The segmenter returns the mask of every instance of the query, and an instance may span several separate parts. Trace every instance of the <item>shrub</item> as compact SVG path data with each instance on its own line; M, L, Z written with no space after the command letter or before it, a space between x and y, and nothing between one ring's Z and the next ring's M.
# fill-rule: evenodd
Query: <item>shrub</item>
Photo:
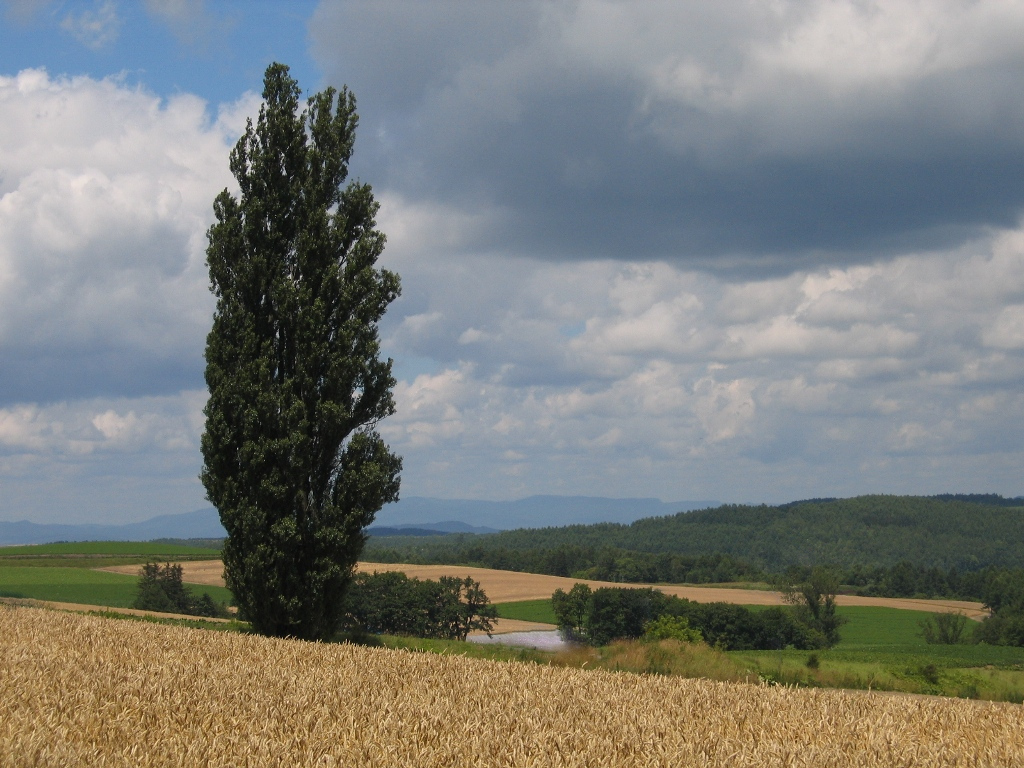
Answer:
M140 571L139 592L133 605L135 609L177 613L208 617L226 617L228 613L224 605L216 603L207 592L197 598L182 582L183 569L180 564L166 563L162 566L156 563L146 563Z
M937 614L920 622L921 634L927 643L932 644L954 645L962 642L968 619L962 614L954 612L947 612Z
M700 630L690 627L688 618L675 616L663 615L645 625L643 639L647 641L675 640L687 643L696 643L704 641Z

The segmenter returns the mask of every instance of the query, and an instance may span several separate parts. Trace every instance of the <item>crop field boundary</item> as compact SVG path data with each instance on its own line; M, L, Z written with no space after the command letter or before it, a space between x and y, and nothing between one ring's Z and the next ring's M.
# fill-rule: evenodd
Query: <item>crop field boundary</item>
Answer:
M442 576L471 577L481 584L492 603L507 603L550 598L555 589L570 590L575 583L585 583L593 588L608 587L655 588L665 593L699 602L724 602L742 605L778 605L783 603L782 594L770 590L655 584L625 584L465 566L361 563L356 566L362 572L400 571L411 578L436 579ZM981 603L968 601L870 597L839 595L836 599L839 606L872 606L938 613L959 612L976 621L988 615ZM182 562L184 581L191 584L223 587L223 566L220 560ZM137 566L115 566L99 569L115 573L137 573Z

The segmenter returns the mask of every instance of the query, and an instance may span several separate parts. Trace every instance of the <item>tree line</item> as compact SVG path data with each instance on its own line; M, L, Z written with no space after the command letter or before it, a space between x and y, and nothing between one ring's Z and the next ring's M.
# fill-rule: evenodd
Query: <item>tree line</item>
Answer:
M981 496L953 497L866 496L849 499L813 500L773 506L724 505L717 508L639 520L629 525L607 523L509 531L483 535L461 534L426 538L370 538L365 554L369 560L388 556L387 549L438 563L458 552L461 557L493 563L504 561L551 570L539 552L554 549L571 561L574 546L590 558L589 563L568 563L570 572L599 565L595 553L611 551L697 558L713 554L761 572L778 573L789 567L829 564L844 571L891 568L904 561L915 567L972 572L990 566L1004 568L1024 568L1024 511L1021 499ZM632 559L646 568L663 561L631 554ZM626 562L618 570L624 573L630 566Z
M786 594L787 606L774 606L755 611L746 607L722 602L700 603L665 594L653 588L604 587L593 589L579 582L568 591L556 590L552 597L552 605L560 629L566 639L599 647L617 639L633 639L653 634L652 629L671 627L674 619L677 632L694 633L688 639L702 639L709 644L727 650L820 649L830 647L839 641L839 628L844 621L836 613L834 575L824 569L816 569L807 580L788 587Z
M677 583L706 584L730 582L775 582L805 578L814 569L809 566L793 566L773 572L727 554L683 555L571 544L561 544L555 547L518 550L503 546L493 548L482 542L460 536L432 538L428 543L405 537L401 540L371 539L365 553L366 558L382 563L453 564L620 583ZM969 571L954 566L947 569L917 564L904 560L890 566L840 568L833 564L825 564L837 574L844 592L868 596L941 598L985 601L990 591L1011 573L1024 573L1024 569L1013 569L991 566Z

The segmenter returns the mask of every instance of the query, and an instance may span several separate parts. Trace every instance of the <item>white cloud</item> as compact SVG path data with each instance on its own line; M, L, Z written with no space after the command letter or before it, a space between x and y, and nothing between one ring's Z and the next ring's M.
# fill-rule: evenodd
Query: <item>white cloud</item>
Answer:
M179 378L171 388L198 384L197 369L212 310L205 265L205 231L212 219L212 199L221 188L234 185L227 169L227 151L241 127L241 115L257 105L250 96L211 119L202 100L184 94L167 101L111 80L50 78L43 70L27 70L14 77L0 77L0 106L6 118L0 126L0 325L0 347L9 357L68 355L67 365L79 367L81 356L116 354L123 360L104 383L57 371L48 373L52 396L75 396L76 386L89 386L90 393L119 391L122 367L145 368L148 362L162 372L173 359L190 381ZM32 390L26 382L15 384L10 369L0 382L0 400L23 397Z
M423 333L391 336L390 355L445 353L465 361L399 385L398 413L388 421L388 437L406 458L405 481L419 493L505 497L534 492L650 494L665 498L714 497L745 500L881 491L922 493L981 486L1017 493L1009 465L994 458L988 466L973 457L1020 452L1022 358L1015 337L1018 305L1001 303L1021 292L1024 246L1019 230L1006 230L951 251L910 254L869 264L798 271L787 277L725 281L664 263L579 262L569 265L450 255L405 282L409 306L445 308L393 318L393 324L430 328L430 342ZM466 329L501 328L486 344L458 344ZM459 301L473 292L459 280L471 272L485 301ZM516 474L500 469L515 455ZM722 477L745 478L725 487Z
M115 41L119 35L123 22L118 13L113 0L97 0L92 10L84 10L77 14L69 13L64 16L61 22L61 28L70 34L82 44L94 50L98 50Z
M0 452L9 455L34 455L38 457L81 456L94 454L136 452L196 452L202 424L201 410L206 398L206 392L196 390L168 397L81 400L48 405L24 404L0 409Z
M987 346L1005 349L1024 349L1024 305L1018 304L1002 308L993 320L990 326L982 331L982 340Z

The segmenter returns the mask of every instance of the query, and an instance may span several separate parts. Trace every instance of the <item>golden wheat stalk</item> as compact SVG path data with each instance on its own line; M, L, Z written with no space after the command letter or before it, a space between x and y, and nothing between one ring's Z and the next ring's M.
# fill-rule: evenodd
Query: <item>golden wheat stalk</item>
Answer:
M1024 708L1017 705L822 690L798 689L578 670L344 645L326 645L75 615L28 608L0 608L0 761L6 766L65 765L112 766L420 766L731 766L1024 766Z

